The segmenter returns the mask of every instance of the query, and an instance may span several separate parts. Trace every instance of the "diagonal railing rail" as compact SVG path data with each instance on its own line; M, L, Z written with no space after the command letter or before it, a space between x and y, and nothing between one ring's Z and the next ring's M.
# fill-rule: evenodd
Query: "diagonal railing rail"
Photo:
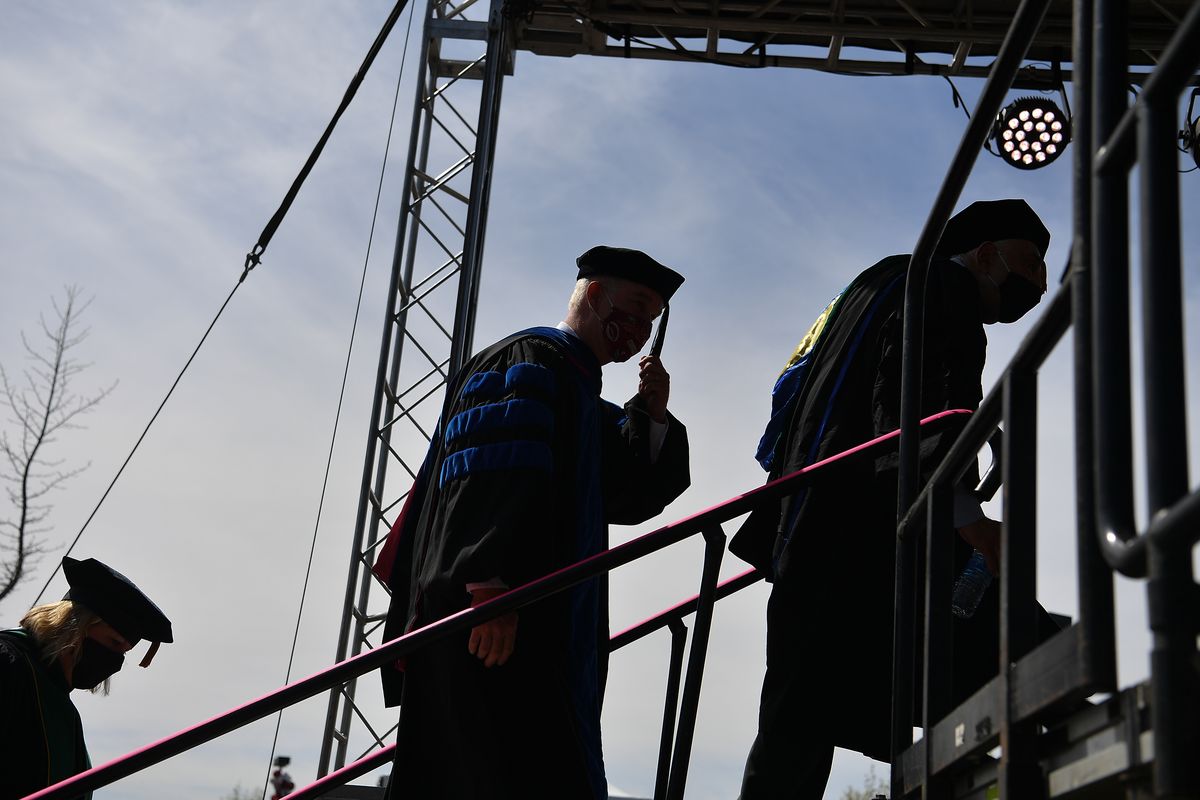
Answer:
M873 457L898 447L899 430L876 438L773 481L512 590L484 604L454 614L219 715L28 796L25 800L65 800L110 784L394 661L435 641L536 602L599 575L696 536L704 536L706 543L702 583L697 596L664 612L679 617L693 611L697 615L691 653L683 682L681 706L667 782L666 798L683 798L713 604L717 597L717 570L725 547L721 525L767 503L776 502L810 483L815 475L853 459ZM935 414L921 421L924 432L936 432L961 423L972 414L969 410L956 409ZM661 626L658 622L651 619L615 636L615 649ZM727 583L749 579L743 573Z
M663 767L664 757L668 766L674 734L675 713L678 703L678 692L686 630L682 621L686 616L697 612L701 595L697 594L611 637L609 643L610 653L642 639L665 627L670 629L672 636L672 646L664 713L664 731L660 754L660 766L655 794L656 799L666 791L665 777L667 772ZM395 755L396 745L390 744L289 794L290 800L307 800L320 797L333 789L344 785L353 779L390 762ZM750 569L718 584L713 599L720 600L760 581L763 576L755 569Z

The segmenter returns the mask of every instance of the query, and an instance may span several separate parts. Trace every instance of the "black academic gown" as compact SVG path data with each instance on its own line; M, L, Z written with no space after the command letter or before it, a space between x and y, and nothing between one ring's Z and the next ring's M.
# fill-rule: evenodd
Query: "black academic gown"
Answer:
M450 381L439 427L406 509L394 527L388 546L392 599L384 634L388 639L468 607L467 584L497 579L514 588L607 548L607 522L633 524L657 515L690 484L685 426L672 416L657 462L650 464L648 416L635 399L622 408L600 400L600 367L593 354L576 336L553 328L538 328L516 334L480 352ZM606 797L600 738L600 704L606 664L607 617L606 582L601 577L519 612L515 652L506 665L488 669L467 652L467 631L407 657L402 673L389 666L382 671L388 703L402 702L391 798Z
M70 698L70 689L60 668L43 660L35 641L28 632L19 629L0 631L0 800L15 800L70 777L90 768L80 717Z
M768 611L767 677L763 688L760 740L776 729L802 727L829 744L856 750L883 761L889 759L897 465L895 453L878 459L860 458L838 466L801 494L751 516L731 543L731 550L771 576L775 583ZM772 477L778 477L899 428L904 279L910 256L891 256L868 269L848 290L839 313L820 341L813 365L776 459ZM980 316L977 284L971 272L955 262L933 262L927 284L921 417L956 408L976 409L982 398L981 380L987 342ZM960 701L996 671L998 613L994 586L972 621L955 621L956 656L953 696ZM924 439L921 447L923 479L928 477L962 427ZM963 567L972 549L951 529L942 539L956 550L956 570Z

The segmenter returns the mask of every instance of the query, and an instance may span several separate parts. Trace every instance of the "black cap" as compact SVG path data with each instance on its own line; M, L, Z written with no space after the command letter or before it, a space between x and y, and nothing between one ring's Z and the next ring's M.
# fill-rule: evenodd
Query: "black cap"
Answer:
M633 281L656 291L666 304L684 281L683 276L658 262L643 252L637 250L599 245L588 250L576 259L579 270L577 278L591 278L599 276L617 277Z
M71 588L63 598L84 605L114 628L133 645L140 639L146 639L154 643L142 665L147 664L161 642L173 642L171 623L159 608L135 585L127 578L96 559L76 560L65 556L62 562L63 572Z
M948 221L935 252L939 256L948 257L973 250L983 243L1011 239L1019 239L1032 242L1044 259L1051 235L1038 216L1023 199L1004 199L991 201L978 201L966 207Z

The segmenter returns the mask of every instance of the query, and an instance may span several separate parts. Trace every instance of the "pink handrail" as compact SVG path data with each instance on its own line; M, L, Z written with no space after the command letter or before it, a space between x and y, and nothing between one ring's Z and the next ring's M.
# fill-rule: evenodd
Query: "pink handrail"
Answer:
M462 610L242 705L27 796L24 800L64 800L113 782L341 684L414 651L435 640L472 627L563 590L589 578L662 549L752 510L755 505L787 496L806 483L811 474L839 462L897 442L900 431L896 430L807 466L802 469L624 543L517 588L479 606ZM935 427L970 416L971 410L957 409L938 413L922 420L921 427Z

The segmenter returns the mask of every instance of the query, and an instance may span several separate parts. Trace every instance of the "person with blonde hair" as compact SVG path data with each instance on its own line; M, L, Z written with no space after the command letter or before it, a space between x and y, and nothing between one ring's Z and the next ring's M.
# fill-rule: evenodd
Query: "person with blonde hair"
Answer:
M19 628L0 631L0 731L0 800L23 797L88 769L90 765L80 717L69 695L72 689L108 693L109 678L122 667L125 655L144 637L152 642L140 666L148 667L161 642L173 642L170 622L158 607L127 578L95 559L79 561L65 556L62 567L70 588L63 600L34 607L22 617Z

